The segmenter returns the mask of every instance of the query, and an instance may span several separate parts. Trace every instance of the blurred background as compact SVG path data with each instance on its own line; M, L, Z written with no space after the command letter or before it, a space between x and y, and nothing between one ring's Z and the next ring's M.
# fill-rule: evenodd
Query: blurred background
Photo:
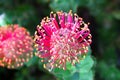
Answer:
M49 16L50 11L58 11L60 10L68 12L71 10L79 15L86 23L90 23L89 27L91 31L92 37L92 41L91 47L92 51L92 55L95 59L95 64L94 69L93 67L95 73L94 76L94 80L120 80L120 0L0 0L0 26L7 24L18 24L27 28L30 32L33 37L37 25L40 24L41 19L47 16ZM28 63L22 67L18 69L12 69L12 70L5 68L0 67L0 80L49 80L57 80L54 76L47 71L43 69L40 62L38 57L33 57Z

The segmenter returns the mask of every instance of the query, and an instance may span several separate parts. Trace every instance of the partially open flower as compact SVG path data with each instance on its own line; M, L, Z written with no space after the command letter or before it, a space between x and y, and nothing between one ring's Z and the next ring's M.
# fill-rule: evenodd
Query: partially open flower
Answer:
M8 25L6 26L0 27L0 66L6 67L9 68L15 68L23 65L23 63L29 60L29 58L33 57L32 56L33 46L33 41L29 33L25 28L21 27L20 27L17 25Z
M37 31L35 33L35 39L34 39L36 44L35 46L37 47L38 51L36 54L38 56L44 59L43 60L45 63L46 61L45 67L49 67L51 69L57 67L65 69L66 67L66 62L69 62L73 64L73 65L77 62L79 62L79 58L84 55L88 52L88 47L92 41L91 42L91 37L90 30L88 28L88 24L85 23L81 20L83 19L77 16L79 15L75 14L73 15L71 11L68 13L67 13L60 11L61 12L57 12L57 14L55 14L52 12L51 11L50 18L48 17L44 18L41 22L41 24L37 26Z

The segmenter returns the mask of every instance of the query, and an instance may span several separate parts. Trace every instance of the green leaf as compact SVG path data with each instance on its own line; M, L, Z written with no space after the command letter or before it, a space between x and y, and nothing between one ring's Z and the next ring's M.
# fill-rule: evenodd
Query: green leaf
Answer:
M120 11L115 11L114 10L113 15L115 18L120 20Z
M80 79L80 73L79 72L75 72L72 77L71 79L73 80L77 80Z
M82 72L79 74L80 76L79 80L93 80L94 77L93 72L91 69L89 72L82 73Z
M71 76L70 72L71 73L69 70L64 70L59 68L55 68L53 71L57 77L63 77L61 78Z
M76 12L77 10L78 4L78 0L68 0L70 1L66 0L54 0L50 3L50 7L55 11L64 10L62 11L67 11L68 13L69 10L73 10L73 12Z
M24 64L28 67L34 65L36 62L37 64L38 58L39 57L33 56L29 61Z
M106 80L120 80L120 71L116 66L115 64L109 64L104 61L100 61L99 63L98 61L97 70L100 74L100 76Z
M81 59L79 63L75 63L77 64L75 66L71 65L68 61L66 65L66 70L61 69L57 68L54 69L50 72L52 73L61 80L93 80L94 76L94 74L91 68L93 67L94 63L94 62L90 54L91 54L91 50L89 48L89 51L85 58L82 60Z
M94 63L94 62L90 55L87 55L85 59L81 60L80 63L76 64L77 71L78 70L80 70L80 72L86 72L90 71L90 70L92 67Z
M3 14L0 14L0 26L4 26L12 22L7 18L5 13L1 13Z

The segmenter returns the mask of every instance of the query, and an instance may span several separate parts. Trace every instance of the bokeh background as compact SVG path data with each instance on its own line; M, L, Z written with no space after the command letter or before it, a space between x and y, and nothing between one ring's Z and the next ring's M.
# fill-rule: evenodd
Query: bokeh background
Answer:
M7 24L18 24L27 28L30 32L33 37L37 25L40 24L41 19L44 17L49 16L49 14L52 10L54 12L60 10L68 12L71 10L74 12L76 12L79 16L83 18L83 19L86 23L90 23L89 27L91 31L92 37L92 41L93 41L91 45L92 52L92 56L93 56L95 61L94 72L95 72L94 76L94 80L120 80L120 0L0 0L0 24L1 26ZM0 68L0 80L57 80L56 77L51 74L42 67L40 61L39 63L39 58L34 56L28 63L22 67L18 69L9 69L1 67Z

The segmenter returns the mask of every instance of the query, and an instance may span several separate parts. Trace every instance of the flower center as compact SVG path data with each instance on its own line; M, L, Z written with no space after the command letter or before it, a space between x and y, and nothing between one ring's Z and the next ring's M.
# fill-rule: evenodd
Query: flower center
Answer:
M74 36L75 34L75 32L73 32L66 28L62 28L58 30L52 34L50 43L51 47L51 52L54 54L61 54L61 56L66 56L66 58L69 53L74 53L79 52L77 50L79 45L76 40Z

